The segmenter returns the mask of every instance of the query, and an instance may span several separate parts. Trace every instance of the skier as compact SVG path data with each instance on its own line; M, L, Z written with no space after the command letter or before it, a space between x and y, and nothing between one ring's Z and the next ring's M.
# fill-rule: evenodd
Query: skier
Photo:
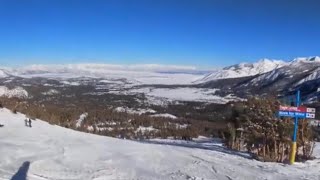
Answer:
M30 118L29 119L29 127L32 127L31 122L32 122Z
M25 119L25 126L28 126L28 119Z

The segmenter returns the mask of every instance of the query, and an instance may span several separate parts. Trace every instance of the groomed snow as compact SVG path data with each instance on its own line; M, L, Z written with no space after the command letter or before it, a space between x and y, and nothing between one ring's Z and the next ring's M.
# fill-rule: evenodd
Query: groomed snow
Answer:
M26 127L24 123L25 116L21 114L12 114L8 109L0 109L0 123L5 125L0 130L0 180L6 180L11 179L16 180L21 179L38 180L150 180L158 179L165 180L228 180L233 179L241 180L266 179L270 180L299 179L320 179L320 160L318 159L304 163L297 163L291 166L283 164L259 162L248 158L248 154L229 151L222 147L221 143L209 139L201 138L196 141L158 140L142 142L138 142L88 134L52 125L40 120L33 121L32 128ZM318 158L320 154L320 147L315 150Z

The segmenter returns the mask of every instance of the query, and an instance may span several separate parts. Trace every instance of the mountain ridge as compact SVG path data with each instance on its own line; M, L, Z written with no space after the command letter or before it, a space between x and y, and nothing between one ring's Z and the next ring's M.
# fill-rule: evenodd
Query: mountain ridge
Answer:
M238 78L263 74L285 66L299 66L299 63L320 63L320 56L311 56L309 57L299 57L289 61L270 59L264 58L252 63L247 63L245 62L225 67L221 69L213 70L214 71L199 69L193 66L177 65L146 64L130 65L102 64L90 64L86 63L78 64L65 64L47 65L37 64L14 68L4 68L0 69L0 78L11 76L34 76L41 77L50 74L52 77L55 73L60 76L64 74L68 77L71 75L81 77L81 76L88 77L101 77L103 78L109 76L125 78L143 77L150 76L161 76L161 74L190 74L195 75L195 79L188 83L195 84L204 83L210 81L220 79Z

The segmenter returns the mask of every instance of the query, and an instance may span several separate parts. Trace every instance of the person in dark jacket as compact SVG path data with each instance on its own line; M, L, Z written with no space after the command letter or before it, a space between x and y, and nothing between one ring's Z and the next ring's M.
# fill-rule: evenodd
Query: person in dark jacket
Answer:
M32 127L31 123L32 123L31 119L29 117L29 127Z

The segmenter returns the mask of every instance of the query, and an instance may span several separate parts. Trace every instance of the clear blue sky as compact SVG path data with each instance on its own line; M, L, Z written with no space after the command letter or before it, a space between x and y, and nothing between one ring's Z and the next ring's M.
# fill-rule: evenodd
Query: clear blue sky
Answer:
M0 64L5 65L29 64L38 63L46 64L59 63L86 62L128 64L143 63L174 64L206 66L223 66L245 61L253 61L263 57L288 60L298 56L309 56L320 55L320 1L314 0L215 0L63 0L0 0Z

